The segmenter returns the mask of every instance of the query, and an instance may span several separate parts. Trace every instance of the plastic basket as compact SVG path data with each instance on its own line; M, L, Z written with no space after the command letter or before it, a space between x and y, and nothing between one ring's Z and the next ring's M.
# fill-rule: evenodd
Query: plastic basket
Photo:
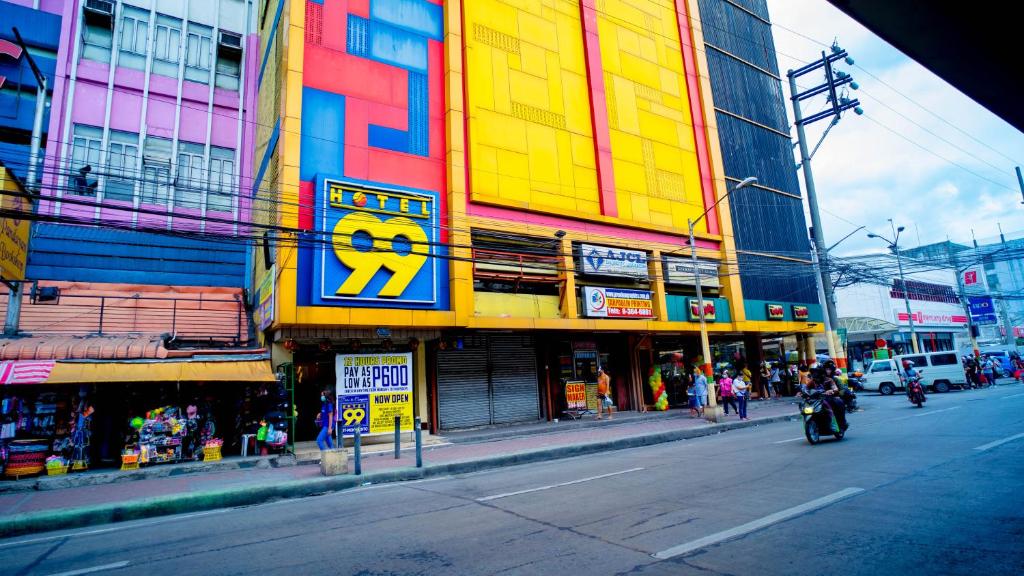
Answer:
M120 470L135 470L139 469L140 454L134 453L127 453L121 455L122 464Z
M52 476L68 474L67 473L69 469L69 465L65 465L61 466L46 466L46 472L48 476Z
M205 446L203 452L203 461L212 461L221 460L222 458L221 446Z

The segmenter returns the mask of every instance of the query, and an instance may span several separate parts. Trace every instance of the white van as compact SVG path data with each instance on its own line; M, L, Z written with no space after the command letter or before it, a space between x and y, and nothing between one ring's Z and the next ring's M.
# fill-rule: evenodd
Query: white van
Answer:
M903 361L911 361L921 373L923 385L937 392L948 392L952 386L963 387L967 385L966 377L958 355L952 351L900 355L892 359L874 360L864 373L863 381L865 390L876 390L884 395L893 394L896 389L904 387L904 373L902 367Z

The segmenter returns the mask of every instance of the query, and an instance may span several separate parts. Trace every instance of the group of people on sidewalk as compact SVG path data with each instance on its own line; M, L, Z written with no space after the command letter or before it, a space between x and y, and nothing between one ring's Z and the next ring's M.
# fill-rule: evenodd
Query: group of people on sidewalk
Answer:
M996 383L997 378L1011 376L1019 381L1024 380L1024 360L1017 353L1010 353L1010 373L1007 374L1002 362L997 358L987 354L980 354L977 358L973 353L963 357L962 361L967 383L970 388L977 388Z

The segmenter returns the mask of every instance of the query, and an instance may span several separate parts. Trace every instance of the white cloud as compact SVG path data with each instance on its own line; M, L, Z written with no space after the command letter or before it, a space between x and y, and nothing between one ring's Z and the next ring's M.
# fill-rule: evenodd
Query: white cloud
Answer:
M835 242L861 224L881 233L889 231L888 217L907 227L908 244L939 242L949 238L959 242L970 242L972 227L980 239L996 235L999 221L1005 230L1024 230L1024 213L1013 167L1024 160L1024 135L880 39L823 0L768 0L780 69L784 71L820 57L823 46L803 36L830 43L834 37L869 74L858 67L846 67L862 88L851 94L861 99L865 117L848 114L830 133L812 161L827 245ZM837 252L860 252L876 248L875 241L860 233L845 241ZM814 146L828 122L822 121L808 129L808 143ZM805 104L807 110L819 110L825 101L813 99ZM807 87L819 79L807 77L799 83Z

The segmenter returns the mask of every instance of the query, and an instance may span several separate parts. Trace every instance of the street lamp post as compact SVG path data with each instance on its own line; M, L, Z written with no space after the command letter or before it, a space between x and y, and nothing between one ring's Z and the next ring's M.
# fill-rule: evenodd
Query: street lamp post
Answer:
M734 192L757 182L757 177L747 177L720 198L697 218L688 220L689 238L689 243L698 304L698 312L703 362L701 368L707 378L712 378L712 370L710 348L705 318L705 312L701 281L701 276L698 266L694 230L695 225L720 203L727 198ZM721 419L720 409L717 404L712 382L708 382L707 419L717 422Z
M902 226L896 228L892 219L888 219L893 230L895 239L891 241L884 237L873 233L868 234L868 238L878 238L889 244L896 254L900 281L902 285L902 292L908 319L911 336L913 352L916 354L920 353L919 345L914 324L913 316L909 302L908 291L907 285L904 276L900 251L898 246L899 234L906 229Z

